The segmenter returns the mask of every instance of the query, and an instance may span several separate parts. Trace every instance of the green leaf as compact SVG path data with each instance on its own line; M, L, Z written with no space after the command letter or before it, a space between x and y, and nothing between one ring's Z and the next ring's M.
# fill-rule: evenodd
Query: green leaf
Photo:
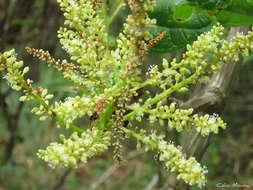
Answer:
M253 0L182 0L156 0L157 5L154 11L150 15L151 18L155 18L157 21L156 27L148 29L151 34L156 37L166 30L165 36L155 45L149 50L152 52L161 53L172 52L185 47L188 44L190 44L197 39L197 36L201 34L210 30L217 21L221 23L224 26L230 27L233 26L246 26L253 25Z
M188 5L184 5L180 6L174 10L174 19L178 21L183 20L187 20L192 16L193 12L193 7L192 7Z
M232 1L226 8L222 10L217 14L217 18L220 23L224 26L246 26L253 25L253 0L232 0Z
M114 105L114 101L110 101L112 102L107 103L104 110L103 111L100 115L98 120L96 122L95 126L100 129L103 129L104 130L106 126L107 123L111 117L111 116L114 111L113 107Z
M232 1L230 0L204 0L206 1L202 0L189 0L187 1L195 4L195 6L201 7L207 10L220 9L226 8L229 4Z
M193 6L194 2L190 2L186 0L157 0L157 5L154 11L150 15L151 18L157 18L157 24L155 28L150 28L149 31L155 37L162 33L163 31L167 31L165 35L156 45L151 48L151 52L163 53L168 52L172 52L185 47L186 45L191 43L197 39L197 36L211 29L216 22L214 18L208 15L208 13L203 11L197 7Z

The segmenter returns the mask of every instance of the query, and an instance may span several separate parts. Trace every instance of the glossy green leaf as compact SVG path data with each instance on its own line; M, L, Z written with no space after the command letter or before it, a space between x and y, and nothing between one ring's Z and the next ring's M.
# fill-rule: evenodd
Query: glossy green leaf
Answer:
M150 15L151 18L157 18L157 24L155 28L149 29L150 33L157 37L160 34L164 31L166 31L166 33L162 40L161 40L154 46L150 50L153 52L165 53L166 52L171 52L182 48L196 40L198 35L209 30L213 25L216 21L214 18L209 16L208 13L202 11L198 7L193 6L194 2L190 2L185 0L169 0L171 1L163 0L157 0L157 5L154 11Z
M113 107L114 105L114 101L112 101L110 102L106 105L104 110L103 111L100 115L98 120L95 122L97 122L95 126L96 126L101 129L105 129L106 125L111 117L111 116L114 111Z
M168 52L172 52L185 47L188 44L190 44L197 39L197 36L201 34L210 30L217 21L221 23L224 26L238 26L253 25L253 0L182 0L156 0L157 4L156 8L150 15L151 18L155 18L157 21L156 27L149 29L150 33L155 37L162 33L162 32L166 31L166 35L154 46L150 50L151 52L164 53Z

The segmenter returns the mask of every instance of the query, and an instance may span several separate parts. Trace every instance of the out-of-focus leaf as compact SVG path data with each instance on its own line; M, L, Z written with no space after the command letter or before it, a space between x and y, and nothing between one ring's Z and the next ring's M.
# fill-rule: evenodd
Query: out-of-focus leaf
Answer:
M248 26L253 24L253 0L232 0L230 4L224 9L219 12L217 16L218 21L224 26Z

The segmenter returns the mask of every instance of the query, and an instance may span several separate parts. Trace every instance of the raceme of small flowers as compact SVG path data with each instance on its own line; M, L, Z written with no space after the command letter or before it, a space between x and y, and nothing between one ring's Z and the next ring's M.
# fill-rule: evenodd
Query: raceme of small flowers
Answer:
M152 36L144 29L154 26L155 20L150 20L147 13L155 8L155 1L147 0L142 1L126 0L118 7L125 8L127 3L131 11L126 20L123 29L116 39L116 47L110 47L108 40L110 23L114 17L108 18L108 8L105 1L76 0L57 0L66 19L63 27L59 28L58 35L62 47L69 55L71 61L55 59L47 51L30 48L26 48L27 51L58 70L73 83L73 87L78 89L78 94L61 101L52 103L53 95L49 93L47 89L42 87L34 88L32 80L23 78L29 70L28 66L23 69L23 62L17 60L15 51L11 50L0 54L0 71L7 71L4 77L12 88L18 91L23 90L24 95L20 97L20 101L35 100L39 105L31 109L33 113L40 116L41 120L54 118L59 126L64 126L74 133L68 138L61 136L62 143L51 143L46 150L39 150L38 156L53 166L61 165L65 167L70 166L77 167L79 161L86 163L87 159L98 153L105 152L110 144L110 134L118 140L116 148L122 148L119 135L129 134L158 152L160 160L164 162L167 168L171 171L178 172L178 179L182 179L191 186L196 184L203 186L206 172L194 158L185 159L181 150L154 133L137 133L135 129L124 125L125 120L131 125L132 120L141 121L146 113L149 117L149 122L153 124L157 119L162 123L167 120L168 126L175 129L179 132L194 127L203 137L211 133L217 133L219 128L225 129L226 125L217 114L200 116L193 113L193 109L177 109L175 103L163 105L163 100L169 98L173 92L182 92L188 90L188 86L198 81L208 82L210 73L219 71L221 67L220 62L238 61L240 55L247 56L253 48L253 33L249 32L246 36L240 34L230 42L220 39L223 34L223 27L218 24L208 33L200 35L192 45L187 45L187 50L180 62L174 59L170 62L163 58L162 70L158 70L158 66L153 66L147 71L142 71L139 66L143 64L145 56L150 45L163 37L164 33L152 40ZM90 116L89 130L85 130L75 125L75 120L85 116ZM148 92L142 89L147 86L158 87L162 90L153 97ZM148 98L142 100L140 90L144 91ZM148 77L144 79L141 74L146 72ZM151 42L146 44L144 40Z
M159 71L158 66L151 66L147 73L149 84L159 87L164 90L172 87L183 81L187 78L192 78L193 82L197 80L200 81L208 82L209 80L208 74L219 71L221 67L220 61L223 61L223 52L224 46L226 41L221 41L220 38L223 34L224 28L218 23L216 27L215 25L208 33L200 35L197 40L191 45L187 45L187 50L185 54L183 54L184 59L179 62L174 58L170 63L165 59L163 59L162 67L163 66L162 72ZM187 86L183 86L176 91L182 92L187 91ZM228 56L230 57L233 55L232 53ZM237 54L241 52L239 51ZM221 48L218 47L222 46Z
M21 88L19 77L21 77L29 71L29 68L27 67L24 68L22 72L18 70L23 67L23 61L17 61L14 48L12 50L4 52L3 54L0 54L1 57L0 58L1 63L0 70L2 70L7 69L7 73L4 77L9 83L9 84L13 89L18 91L22 89L22 86Z
M110 145L110 138L111 134L109 131L102 133L95 128L92 130L88 130L84 132L79 136L77 132L74 132L67 140L64 135L60 136L62 143L53 142L44 150L39 150L37 154L39 158L41 158L47 162L48 162L51 167L55 167L60 164L66 167L71 166L77 168L79 161L86 163L88 158L103 152L107 150Z
M179 174L176 179L182 179L187 183L190 185L195 185L196 183L200 187L204 186L205 182L206 182L205 178L205 174L208 173L206 169L201 167L201 166L196 160L193 156L187 159L183 156L182 151L179 150L183 148L177 148L171 143L169 143L163 140L160 140L158 144L158 149L160 153L159 158L160 161L165 162L165 166L172 172L178 172Z
M124 132L133 136L138 140L138 148L140 148L140 141L144 144L149 146L147 148L146 146L146 151L153 150L157 151L158 152L158 156L154 156L160 161L165 164L165 168L172 172L177 172L179 173L177 177L177 179L183 179L187 184L192 185L197 185L200 187L204 186L206 182L205 178L205 174L207 173L206 167L202 168L200 164L198 163L194 157L186 158L185 157L182 152L182 147L178 146L177 148L174 144L175 143L165 141L163 135L156 135L154 131L151 135L145 135L146 131L142 130L141 129L140 133L136 133L128 129L124 128Z
M177 109L176 107L176 103L174 102L169 105L171 106L163 105L162 106L162 102L158 102L158 103L154 109L143 109L138 103L132 104L129 108L136 111L136 120L141 121L141 119L144 115L144 113L148 113L149 115L149 119L150 123L155 123L155 121L159 120L161 125L164 125L164 121L167 120L168 126L168 127L173 128L174 128L179 132L186 130L188 131L189 129L194 128L203 136L209 135L209 133L213 132L214 134L218 133L219 127L223 129L227 128L226 127L226 123L224 123L220 117L216 114L210 115L206 114L200 117L197 113L193 115L193 110L192 108L188 109Z
M66 101L62 103L55 102L54 111L60 115L64 116L64 121L66 124L67 129L69 125L69 124L73 123L73 122L76 118L80 118L87 114L90 116L94 113L95 105L95 103L94 102L90 102L90 99L86 97L81 97L78 96L74 97L68 97Z
M39 50L32 48L27 47L26 50L27 52L35 57L37 57L46 63L49 67L51 66L55 67L58 71L62 72L63 76L79 87L81 86L85 86L85 76L87 76L87 73L82 72L82 69L78 66L75 65L71 63L68 63L65 59L61 61L60 59L56 60L52 57L48 51L45 51L41 49Z

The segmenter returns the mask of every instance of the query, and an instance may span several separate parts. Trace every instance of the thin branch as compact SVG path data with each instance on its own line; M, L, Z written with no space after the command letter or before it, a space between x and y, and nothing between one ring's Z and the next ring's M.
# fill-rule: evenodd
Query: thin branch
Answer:
M11 90L10 88L6 93L2 94L0 94L0 104L2 108L4 117L7 123L7 128L10 134L6 144L4 157L3 160L3 164L4 164L8 163L11 159L12 155L16 140L16 133L18 126L18 122L20 115L21 110L23 106L23 103L19 103L18 107L15 114L10 114L8 111L8 106L6 102L6 97L10 94Z
M121 166L119 164L115 164L113 165L106 170L103 175L101 175L99 179L94 182L92 185L91 183L90 190L94 190L98 189L110 176ZM142 149L138 151L134 151L128 154L128 155L126 159L127 160L131 159L143 153L145 149L145 147L142 148Z
M57 190L61 188L65 182L70 173L71 173L72 169L73 168L68 168L61 177L59 181L58 180L58 184L57 182L53 187L52 190Z
M98 187L102 185L119 167L118 163L117 165L115 165L117 164L113 165L106 170L101 177L97 180L96 181L95 183L91 184L90 190L94 190L98 189Z
M148 185L144 190L153 190L155 186L158 182L159 181L159 177L157 173L156 175L154 175L151 181Z
M115 18L120 11L121 9L125 7L125 3L123 2L119 4L116 9L108 20L108 24L107 22L108 26L109 26Z

